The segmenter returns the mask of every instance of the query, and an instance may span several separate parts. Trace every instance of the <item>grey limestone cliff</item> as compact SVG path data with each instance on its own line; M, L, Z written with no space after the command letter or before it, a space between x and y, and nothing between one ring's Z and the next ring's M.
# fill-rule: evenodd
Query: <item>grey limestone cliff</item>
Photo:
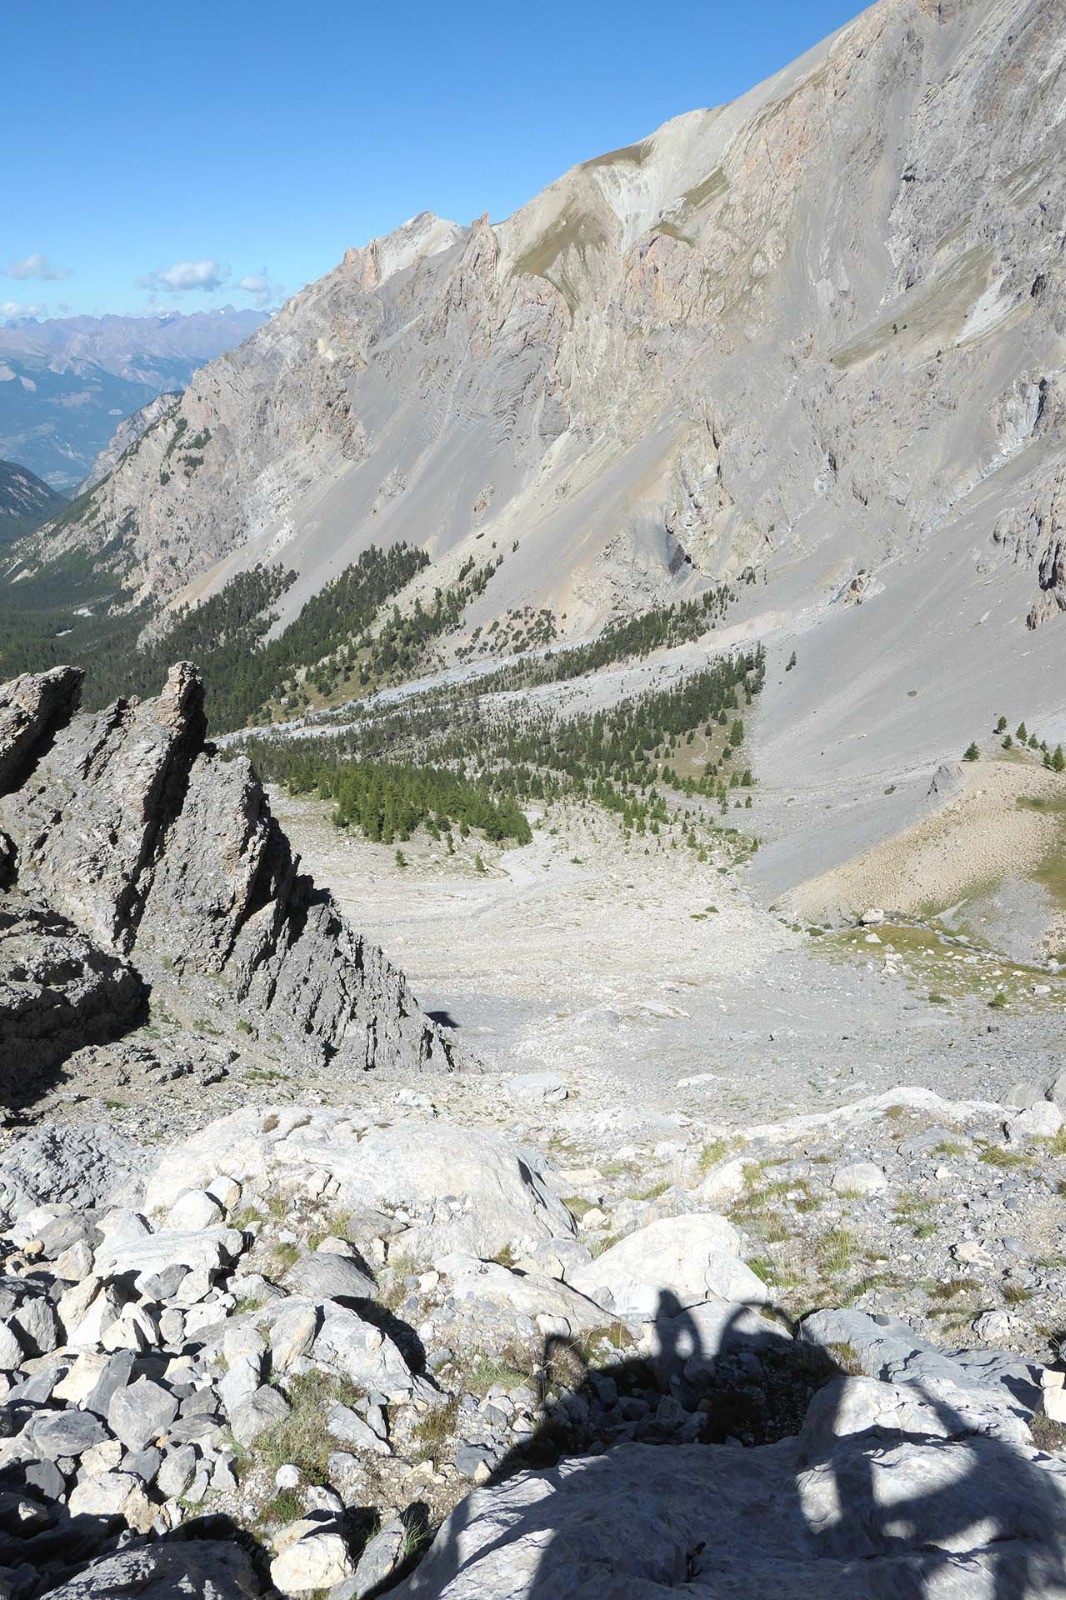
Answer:
M420 1010L402 974L343 920L331 896L302 873L247 759L226 760L204 741L203 685L193 666L175 666L157 700L121 701L96 714L75 712L81 676L69 668L18 679L0 690L0 813L8 886L0 901L0 1074L9 1084L20 1068L46 1065L78 1045L118 1034L133 1021L149 990L180 1021L208 1023L212 1032L282 1039L293 1062L354 1069L452 1064L452 1046ZM2 1051L19 1037L25 1049Z

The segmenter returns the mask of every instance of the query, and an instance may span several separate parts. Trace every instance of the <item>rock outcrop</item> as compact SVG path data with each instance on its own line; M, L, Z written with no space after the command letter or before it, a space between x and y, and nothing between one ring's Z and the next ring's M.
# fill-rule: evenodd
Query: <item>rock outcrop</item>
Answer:
M604 1594L649 1597L682 1590L696 1600L736 1600L753 1595L801 1595L806 1600L875 1600L882 1596L966 1596L968 1600L1048 1600L1063 1593L1066 1480L1060 1464L1024 1442L1000 1400L966 1416L951 1393L843 1377L816 1395L798 1437L749 1450L637 1445L473 1492L444 1525L425 1563L397 1592L397 1600L547 1600Z
M74 668L60 667L42 674L25 674L0 687L0 795L6 794L19 785L27 775L34 760L42 753L50 737L58 726L68 721L77 708L82 675Z
M45 1066L76 1046L115 1036L129 1026L150 989L179 1020L205 1020L214 1031L270 1035L284 1040L296 1063L335 1061L340 1069L450 1064L452 1046L421 1012L402 975L345 923L331 897L301 872L246 758L226 761L204 742L203 687L194 667L175 666L159 699L138 703L121 701L97 714L75 714L80 674L68 668L20 679L0 690L0 826L6 846L8 892L0 902L0 932L5 954L0 1012L0 1045L18 1039L24 1050L2 1055L8 1091L15 1073Z
M129 964L98 946L75 925L45 905L24 902L17 896L0 896L0 1089L12 1089L38 1068L75 1049L114 1038L143 1018L146 998L145 987Z

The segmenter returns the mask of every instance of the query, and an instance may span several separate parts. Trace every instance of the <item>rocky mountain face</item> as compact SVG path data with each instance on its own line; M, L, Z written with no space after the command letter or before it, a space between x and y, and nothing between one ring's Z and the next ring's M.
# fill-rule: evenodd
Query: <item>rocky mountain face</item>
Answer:
M5 1097L24 1100L33 1090L33 1073L54 1066L76 1048L120 1034L144 1019L148 999L192 1031L281 1040L294 1067L332 1061L340 1073L378 1066L448 1066L453 1052L437 1028L422 1015L401 974L344 922L331 898L302 873L246 759L226 763L204 740L203 685L192 667L179 665L158 700L115 704L95 716L76 712L81 674L70 667L14 680L0 691L0 819L4 892L0 899L0 1049Z
M57 489L67 491L83 480L121 421L161 393L183 388L198 367L234 347L264 323L263 313L227 308L216 312L151 316L78 316L42 320L26 319L0 326L0 452L25 462Z
M54 517L65 505L64 498L28 469L15 462L0 461L0 547L5 546Z
M199 373L179 407L96 493L83 521L54 542L99 550L121 528L128 583L140 596L206 592L252 561L282 559L301 573L289 611L371 540L424 543L440 569L495 545L505 559L468 621L473 627L522 604L551 606L578 633L611 610L671 594L701 575L764 565L784 596L801 567L804 598L826 601L843 580L943 554L962 534L982 572L1016 578L1033 626L1060 607L1064 288L1057 230L1062 211L1061 8L1050 0L883 0L822 45L732 105L682 116L642 142L577 166L506 222L459 229L427 215L346 258L241 348ZM167 474L178 431L206 439L195 473Z
M178 398L177 392L166 392L155 397L119 423L107 445L100 452L79 489L83 493L99 484L117 465L128 450L152 427L172 409Z

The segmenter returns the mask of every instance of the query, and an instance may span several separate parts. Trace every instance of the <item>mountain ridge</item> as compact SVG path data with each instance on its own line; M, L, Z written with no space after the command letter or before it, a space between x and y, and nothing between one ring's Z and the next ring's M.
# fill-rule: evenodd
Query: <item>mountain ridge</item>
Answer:
M914 0L884 0L792 66L725 108L679 116L637 146L580 164L500 225L479 218L467 231L433 218L433 249L420 251L409 234L426 216L344 258L336 270L292 299L239 361L227 357L191 390L184 414L192 431L215 418L232 429L246 423L228 415L234 363L261 393L247 413L264 421L272 410L305 436L302 450L278 448L274 438L249 461L224 460L217 485L207 473L175 513L191 537L216 489L228 499L223 530L154 569L153 528L171 512L167 495L152 504L143 473L115 483L100 502L105 521L135 510L141 530L130 554L140 594L210 591L240 565L287 550L311 577L291 597L294 606L330 565L342 500L357 528L396 522L441 554L474 535L470 468L441 487L466 503L420 520L412 481L434 470L418 435L452 432L461 459L463 436L477 430L490 460L504 441L515 492L493 483L488 522L505 534L548 521L536 479L563 477L552 458L566 455L595 492L602 516L664 586L674 539L704 568L720 571L777 555L781 518L792 527L839 488L860 508L876 490L892 541L933 523L969 484L929 496L921 517L900 518L892 479L865 485L831 438L843 427L824 380L877 359L893 325L886 292L913 304L903 355L907 366L944 359L935 342L972 343L1004 321L1033 318L1023 299L1058 298L1059 283L1034 268L1024 286L995 271L989 241L939 253L927 236L927 260L917 260L920 231L931 236L952 196L936 193L933 220L922 217L910 194L929 187L899 152L868 188L884 212L889 179L895 233L877 242L861 217L844 220L856 233L838 253L837 278L787 272L789 255L825 254L841 221L806 188L803 223L794 220L816 133L832 125L814 101L848 102L860 74L902 73L938 48L937 29L971 45L973 78L984 75L989 32L1002 44L1012 17L1046 34L1050 8L1037 3L931 8ZM754 423L768 396L748 393L735 365L741 350L769 349L785 383L798 358L781 345L780 323L815 316L823 301L822 325L788 342L821 344L802 442L814 469L803 488L779 472L779 483L758 494ZM601 541L582 620L592 624L610 605L609 580L619 565ZM613 347L601 313L615 304L635 335L658 340L662 356ZM622 503L612 503L611 473L582 442L607 412ZM728 403L693 389L692 364L708 341ZM757 240L737 250L720 215L755 202ZM414 312L425 345L421 387L397 356ZM379 414L375 372L408 379L411 400ZM1029 380L1044 385L1042 427L1062 414L1058 371ZM738 196L718 157L763 169L745 178L753 193ZM653 415L632 391L646 376L657 390ZM721 421L746 398L747 429ZM448 350L459 320L465 323L466 355ZM1007 390L994 397L1008 413L1027 405ZM285 386L272 408L263 387L272 376ZM381 502L405 496L412 504L401 518ZM573 500L585 485L562 482L554 490ZM562 594L542 584L540 597L561 609ZM398 262L382 275L376 258L393 252ZM702 283L709 267L718 278L709 296ZM766 444L782 424L769 414ZM649 466L660 481L641 490ZM667 363L680 386L666 389Z
M64 498L26 467L17 462L0 460L0 547L4 547L56 515L66 503Z
M0 325L0 453L21 460L60 491L76 489L107 445L118 424L166 390L183 389L197 367L243 340L265 321L263 313L227 307L215 312L169 313L156 316L77 316L43 319L23 318Z
M431 562L396 599L405 614L482 572L457 625L439 640L435 665L446 667L538 627L563 642L590 636L610 618L674 602L747 573L729 622L783 656L805 654L800 674L770 672L754 736L757 773L768 788L860 780L871 805L904 777L915 795L1011 699L1053 744L1066 736L1059 618L1066 605L1066 288L1053 225L1063 206L1062 130L1057 114L1065 48L1061 11L1048 0L882 0L791 66L727 107L684 114L636 145L579 164L504 222L460 228L426 214L346 257L241 347L200 371L179 403L74 513L23 545L12 577L80 551L132 600L152 608L197 603L258 563L297 572L277 606L279 630L372 544L421 547ZM782 864L782 884L831 859ZM780 850L772 839L756 870L770 872Z

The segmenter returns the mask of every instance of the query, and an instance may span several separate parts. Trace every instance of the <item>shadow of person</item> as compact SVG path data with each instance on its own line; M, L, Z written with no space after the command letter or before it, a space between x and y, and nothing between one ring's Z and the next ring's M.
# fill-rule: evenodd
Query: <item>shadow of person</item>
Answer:
M495 1466L484 1488L474 1490L453 1512L439 1532L426 1561L401 1588L403 1595L428 1595L478 1593L463 1586L463 1575L472 1558L480 1566L504 1555L517 1534L516 1521L506 1514L506 1528L494 1539L478 1540L474 1524L491 1497L512 1483L534 1486L535 1503L543 1510L575 1472L602 1473L612 1452L633 1447L679 1445L697 1449L717 1439L763 1444L794 1433L811 1394L841 1370L824 1353L792 1340L790 1330L755 1308L721 1301L688 1307L668 1288L659 1292L654 1318L596 1366L589 1361L590 1341L559 1334L546 1336L533 1380L540 1422L530 1437L517 1444ZM543 1588L535 1572L528 1573L528 1585L513 1592L537 1600L557 1600L552 1578ZM533 1507L526 1512L530 1533L549 1540L552 1529L539 1524ZM687 1546L678 1582L698 1559L699 1538Z
M5 1562L5 1590L19 1600L33 1600L45 1594L59 1600L94 1600L140 1593L149 1587L153 1593L256 1596L270 1589L270 1553L258 1539L224 1513L192 1517L178 1528L162 1536L132 1534L121 1516L68 1515L62 1506L54 1505L52 1525L29 1537L0 1539L0 1554Z
M1066 1593L1066 1479L1038 1463L1040 1454L1026 1445L1023 1430L1005 1419L999 1423L1008 1437L988 1430L995 1425L986 1405L967 1414L925 1384L906 1385L913 1395L909 1409L887 1405L885 1416L898 1415L897 1427L880 1422L851 1432L845 1383L839 1383L820 1396L801 1432L797 1490L817 1558L857 1559L910 1568L908 1586L901 1582L900 1595L929 1596L940 1593L939 1579L959 1552L967 1552L972 1567L967 1594L981 1600L1020 1600Z
M789 1325L763 1308L708 1302L687 1307L665 1290L636 1347L593 1365L584 1341L555 1336L545 1341L537 1381L543 1416L537 1430L498 1463L487 1485L472 1492L445 1523L423 1563L396 1592L406 1600L558 1600L559 1594L649 1600L687 1585L692 1596L771 1592L847 1594L850 1600L1057 1600L1066 1594L1066 1474L1035 1450L1004 1399L1000 1434L995 1404L973 1391L954 1404L922 1385L849 1379L828 1352L793 1336Z

